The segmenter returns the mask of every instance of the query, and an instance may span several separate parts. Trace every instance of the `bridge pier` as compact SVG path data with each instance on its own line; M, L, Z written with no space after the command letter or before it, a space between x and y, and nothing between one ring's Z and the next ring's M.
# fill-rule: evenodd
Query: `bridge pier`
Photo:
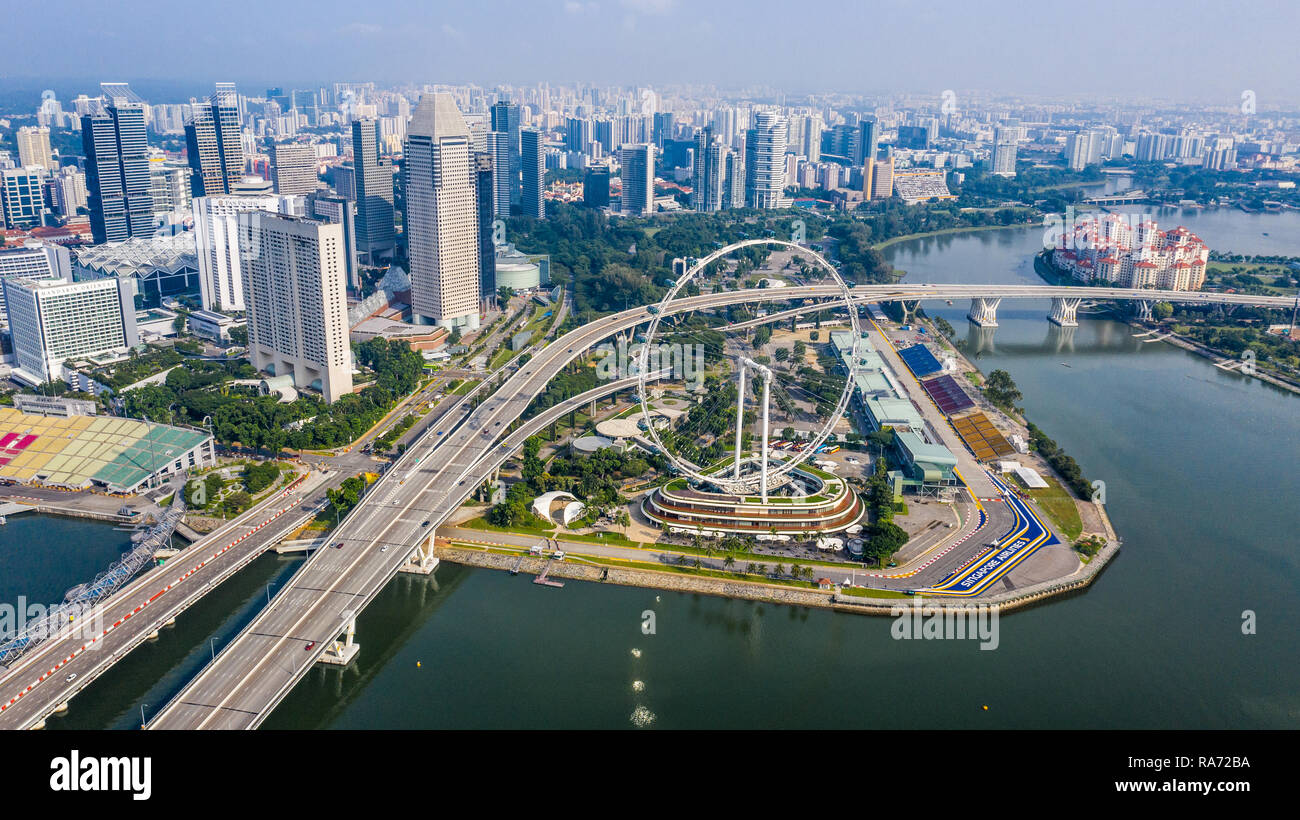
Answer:
M915 300L900 300L895 303L900 306L902 323L907 324L911 323L915 315L920 303L919 299Z
M434 554L434 537L431 531L428 536L421 541L410 554L406 563L399 568L399 572L423 575L429 575L439 566L440 561Z
M1153 318L1153 310L1154 302L1149 300L1139 300L1134 302L1134 305L1138 318L1143 321L1151 321Z
M354 641L356 626L355 617L352 617L343 628L341 638L334 639L326 650L318 660L318 663L340 666L348 666L360 649L360 645Z
M1002 298L976 297L971 300L971 305L968 315L968 320L981 327L994 328L998 326L996 315L997 308Z
M1048 317L1049 321L1062 327L1078 327L1077 310L1082 301L1082 298L1071 298L1057 297L1052 299L1051 311Z

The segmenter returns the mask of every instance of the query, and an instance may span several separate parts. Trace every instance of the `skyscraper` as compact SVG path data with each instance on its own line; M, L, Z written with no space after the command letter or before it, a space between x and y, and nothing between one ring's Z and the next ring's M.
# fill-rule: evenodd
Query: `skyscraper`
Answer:
M747 205L757 208L777 208L783 206L783 193L786 174L785 159L785 145L786 127L784 118L772 111L759 111L754 116L755 127L748 132L746 143Z
M53 279L6 278L2 281L16 365L12 376L30 385L40 385L63 377L63 363L69 359L112 351L121 352L138 344L131 276L75 282Z
M520 130L521 145L521 206L523 215L538 219L545 219L545 205L543 197L545 178L545 155L540 131L531 128Z
M238 219L239 263L247 303L248 355L253 366L276 377L291 377L293 387L319 390L330 404L353 390L346 304L345 246L342 225L258 211Z
M653 116L653 140L658 150L662 152L665 140L674 138L674 116L672 112L656 112Z
M308 125L313 127L319 125L318 114L317 97L316 92L309 90L294 90L291 94L291 102L293 109L304 116Z
M378 152L378 122L373 119L359 119L352 122L352 138L355 194L357 205L356 229L358 251L367 263L376 264L379 259L391 257L395 249L395 224L394 215L393 168L388 162L380 160Z
M653 213L654 207L654 145L648 144L624 144L620 150L620 160L622 167L622 186L620 210L623 215L643 215Z
M246 300L239 248L239 223L248 219L250 214L258 212L285 213L293 209L292 204L283 197L222 195L196 198L192 201L196 253L198 261L201 302L204 310L217 312L246 310Z
M520 107L502 99L491 106L491 131L506 134L508 140L509 162L507 168L509 176L510 205L520 204L521 200L520 180L522 163L521 156ZM500 165L495 172L500 173Z
M413 315L445 327L464 326L474 329L479 326L480 267L476 183L471 162L469 129L450 94L436 93L423 95L410 122L405 149L406 208L405 221L412 288Z
M860 154L852 159L863 166L863 191L867 199L871 199L874 183L875 158L878 151L879 135L879 123L873 118L861 120L859 124L857 147Z
M713 134L711 126L696 133L694 163L693 186L691 203L693 210L705 212L721 210L724 206L727 182L727 158L731 152Z
M495 217L508 217L510 213L511 184L509 173L510 160L508 133L492 131L487 134L487 152L491 160L493 175L493 212Z
M726 157L726 182L724 193L723 209L741 208L745 206L745 170L742 153L734 150L728 150Z
M495 260L496 256L493 238L493 224L495 213L495 188L493 164L491 156L485 153L474 153L475 190L478 227L479 264L480 272L480 301L484 308L495 302L496 291Z
M610 174L609 166L605 164L595 164L588 167L584 175L584 196L583 203L586 207L595 208L603 208L609 206Z
M111 97L101 113L87 114L81 118L83 148L86 158L87 203L94 243L121 241L133 236L151 234L153 226L152 202L143 106L124 97Z
M271 171L276 193L283 195L305 195L314 192L317 188L318 175L315 146L305 143L284 142L273 144L271 155Z
M191 178L192 192L194 197L230 193L243 177L244 163L238 112L238 99L233 83L217 83L215 91L207 103L194 105L191 121L185 127L188 160L193 171Z
M19 157L19 164L24 167L33 166L39 166L49 171L54 171L58 169L53 161L50 140L50 131L48 127L22 127L17 130L16 139Z
M807 160L812 163L820 162L821 147L823 124L821 117L817 115L812 115L805 118L803 122L803 142L805 147Z
M43 187L46 171L41 165L21 168L9 168L0 170L0 205L3 215L3 224L10 229L35 227L42 224L42 216L45 212Z
M992 174L1007 177L1014 177L1016 173L1017 145L1018 128L998 127L994 133L994 143L992 155Z

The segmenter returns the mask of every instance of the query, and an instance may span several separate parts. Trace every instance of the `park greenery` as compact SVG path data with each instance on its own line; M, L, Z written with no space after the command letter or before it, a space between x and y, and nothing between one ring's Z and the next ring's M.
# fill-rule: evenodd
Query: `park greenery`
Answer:
M1027 425L1030 438L1030 447L1041 455L1061 477L1072 492L1080 499L1091 499L1092 487L1083 475L1081 469L1074 459L1058 447L1056 442L1049 437L1039 428L1030 421Z
M539 454L544 441L536 435L525 440L521 455L521 479L510 486L503 501L490 508L485 517L493 526L513 528L548 528L552 525L534 514L530 505L537 496L547 492L562 491L571 493L586 504L587 513L577 525L588 526L601 516L611 516L625 526L628 522L626 511L620 510L627 500L619 492L623 480L647 475L652 468L661 472L668 464L662 456L650 456L637 451L621 451L607 447L588 456L575 455L569 458L558 454L545 464Z
M218 362L190 360L168 373L165 383L147 385L124 394L128 415L169 423L201 424L208 420L218 441L227 445L240 445L276 453L284 448L303 449L331 448L349 444L378 422L399 400L417 388L423 375L423 358L403 342L377 338L353 346L355 360L374 374L373 382L358 393L349 394L328 405L316 396L301 396L292 402L280 403L275 395L261 396L254 386L231 384L236 379L255 379L258 374L243 360Z
M871 521L863 532L863 560L882 565L900 548L908 541L909 537L906 531L892 521L895 511L894 490L889 478L886 458L877 459L874 473L867 480L866 499Z
M984 382L982 389L987 399L997 407L1008 413L1014 412L1016 403L1024 397L1006 370L996 369L989 373Z

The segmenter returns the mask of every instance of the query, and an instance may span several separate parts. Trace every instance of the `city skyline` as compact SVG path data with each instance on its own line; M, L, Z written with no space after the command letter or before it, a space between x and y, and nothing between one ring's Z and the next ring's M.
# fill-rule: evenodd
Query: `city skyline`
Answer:
M1022 9L1009 1L985 4L977 16L959 2L862 4L835 1L810 20L784 20L807 32L803 39L779 44L778 59L750 47L770 19L791 17L789 9L770 1L692 3L685 0L550 0L504 11L502 2L445 4L433 14L411 2L385 2L360 13L355 5L323 0L311 16L242 1L198 29L153 0L139 0L109 9L55 1L50 10L73 12L83 25L69 29L60 67L35 74L9 71L11 85L21 86L23 76L70 80L94 76L120 76L129 81L165 77L178 84L209 82L215 73L239 83L318 81L301 67L321 65L321 49L329 50L328 73L333 79L372 79L379 82L512 84L533 82L673 85L706 82L722 89L769 88L790 95L831 88L843 93L940 93L944 90L996 89L1008 95L1103 97L1231 104L1246 89L1255 91L1261 108L1296 100L1288 79L1300 71L1300 60L1286 46L1287 27L1276 25L1277 3L1239 9L1215 21L1214 60L1198 49L1169 44L1195 42L1206 30L1199 4L1108 2L1084 15L1067 7ZM184 38L186 50L138 49L140 38L123 21L148 17L150 38ZM7 48L16 66L44 66L40 41L17 39ZM268 20L263 30L277 31L276 50L267 49L265 36L243 26L242 6ZM488 36L513 42L508 50L475 47ZM871 48L846 33L838 43L827 32L861 32ZM565 40L583 42L584 49L554 48ZM1105 59L1082 59L1080 49L1094 50ZM943 57L917 62L917 49ZM887 38L868 35L886 29Z

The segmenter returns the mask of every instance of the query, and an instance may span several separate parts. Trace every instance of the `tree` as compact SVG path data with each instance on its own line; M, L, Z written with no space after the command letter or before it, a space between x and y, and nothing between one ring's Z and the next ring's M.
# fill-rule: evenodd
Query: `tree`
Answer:
M787 361L790 357L790 352L789 348L779 347L774 350L773 355L776 361L781 362Z
M986 379L983 390L987 398L995 405L1005 410L1011 410L1023 396L1007 371L998 369L991 371Z
M512 297L513 295L513 291L510 287L502 285L498 288L497 295L500 306L504 309Z

